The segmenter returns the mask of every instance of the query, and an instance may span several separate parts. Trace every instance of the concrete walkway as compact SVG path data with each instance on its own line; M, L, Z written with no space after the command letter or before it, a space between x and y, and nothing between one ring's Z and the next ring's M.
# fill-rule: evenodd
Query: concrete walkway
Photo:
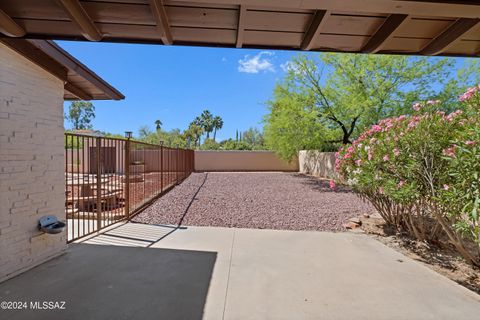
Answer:
M176 229L168 227L128 223L79 244L72 245L68 253L7 282L0 284L0 300L13 301L66 301L66 310L52 312L35 310L1 311L3 319L32 319L47 315L51 319L273 319L469 319L476 319L480 313L480 297L466 289L374 240L361 234L295 231L284 231L195 227Z

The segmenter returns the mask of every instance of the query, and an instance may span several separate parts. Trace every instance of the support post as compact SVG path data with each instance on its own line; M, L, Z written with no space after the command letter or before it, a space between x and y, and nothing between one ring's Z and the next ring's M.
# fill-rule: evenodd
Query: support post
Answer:
M180 184L179 183L178 177L179 167L179 146L177 143L176 154L176 163L175 167L176 175L176 185Z
M102 193L101 186L101 138L97 136L96 141L96 202L97 224L97 230L101 229L101 217L102 212L101 193Z
M163 161L163 151L164 153L163 146L164 141L160 141L160 148L161 152L160 157L160 165L161 181L161 193L163 193Z

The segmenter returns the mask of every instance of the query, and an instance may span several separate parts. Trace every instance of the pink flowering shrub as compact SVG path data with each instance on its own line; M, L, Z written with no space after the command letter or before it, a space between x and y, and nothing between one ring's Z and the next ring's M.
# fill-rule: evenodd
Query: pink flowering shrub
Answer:
M454 244L459 253L472 263L480 265L480 229L479 225L480 205L479 183L480 167L480 97L479 86L467 91L460 99L465 105L465 111L456 111L449 114L439 111L440 101L435 100L413 104L412 114L382 120L363 133L350 145L341 149L337 154L336 168L341 174L343 178L358 194L372 203L387 222L400 230L408 232L417 239L435 241L446 238Z

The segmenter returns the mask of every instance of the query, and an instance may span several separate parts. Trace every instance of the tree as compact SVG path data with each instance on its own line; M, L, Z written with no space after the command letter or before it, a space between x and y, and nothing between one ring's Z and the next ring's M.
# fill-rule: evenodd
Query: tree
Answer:
M284 91L281 87L277 87L274 93L274 97L272 102L268 104L269 112L264 118L265 127L264 125L265 142L268 148L274 150L283 158L289 160L296 156L299 150L305 149L318 150L325 150L326 140L330 140L334 138L331 132L318 120L318 113L315 107L309 101L305 101L306 97Z
M163 123L159 120L157 120L159 119L155 120L156 129L157 131L161 130L161 127Z
M222 128L224 123L222 118L219 116L215 116L213 119L213 129L214 127L213 141L215 141L216 137L216 132Z
M201 126L200 127L196 121L193 121L189 126L187 130L183 133L186 139L194 142L194 147L196 147L200 145L200 138L203 133L203 129Z
M316 115L316 121L335 133L332 142L339 142L345 144L351 143L352 137L367 126L377 122L383 118L399 114L410 108L413 102L420 100L435 99L440 91L435 89L444 85L449 74L449 68L453 66L454 61L447 58L433 60L422 57L412 57L385 55L373 55L322 53L319 60L300 55L290 63L286 78L282 82L277 84L275 99L269 104L273 108L278 108L280 103L285 104L289 96L309 105Z
M243 141L253 146L254 148L263 146L264 144L264 140L263 133L261 132L256 128L252 127L243 132L242 137L243 137Z
M204 110L200 116L201 124L206 134L206 139L209 139L209 134L213 131L214 127L214 120L213 116L209 110Z
M75 101L70 104L68 112L66 118L72 123L73 129L78 130L93 129L91 122L95 117L95 109L94 105L90 102L86 101Z

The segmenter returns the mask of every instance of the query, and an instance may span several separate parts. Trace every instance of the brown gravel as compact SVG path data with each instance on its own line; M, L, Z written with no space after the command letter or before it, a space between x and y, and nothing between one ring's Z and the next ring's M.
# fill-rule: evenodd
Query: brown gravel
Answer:
M233 173L194 173L182 183L147 208L132 220L132 221L153 224L161 224L249 228L268 229L336 231L344 231L343 225L349 218L366 213L373 213L374 209L370 205L365 203L349 190L343 187L338 187L333 192L329 187L329 181L315 178L295 173Z

